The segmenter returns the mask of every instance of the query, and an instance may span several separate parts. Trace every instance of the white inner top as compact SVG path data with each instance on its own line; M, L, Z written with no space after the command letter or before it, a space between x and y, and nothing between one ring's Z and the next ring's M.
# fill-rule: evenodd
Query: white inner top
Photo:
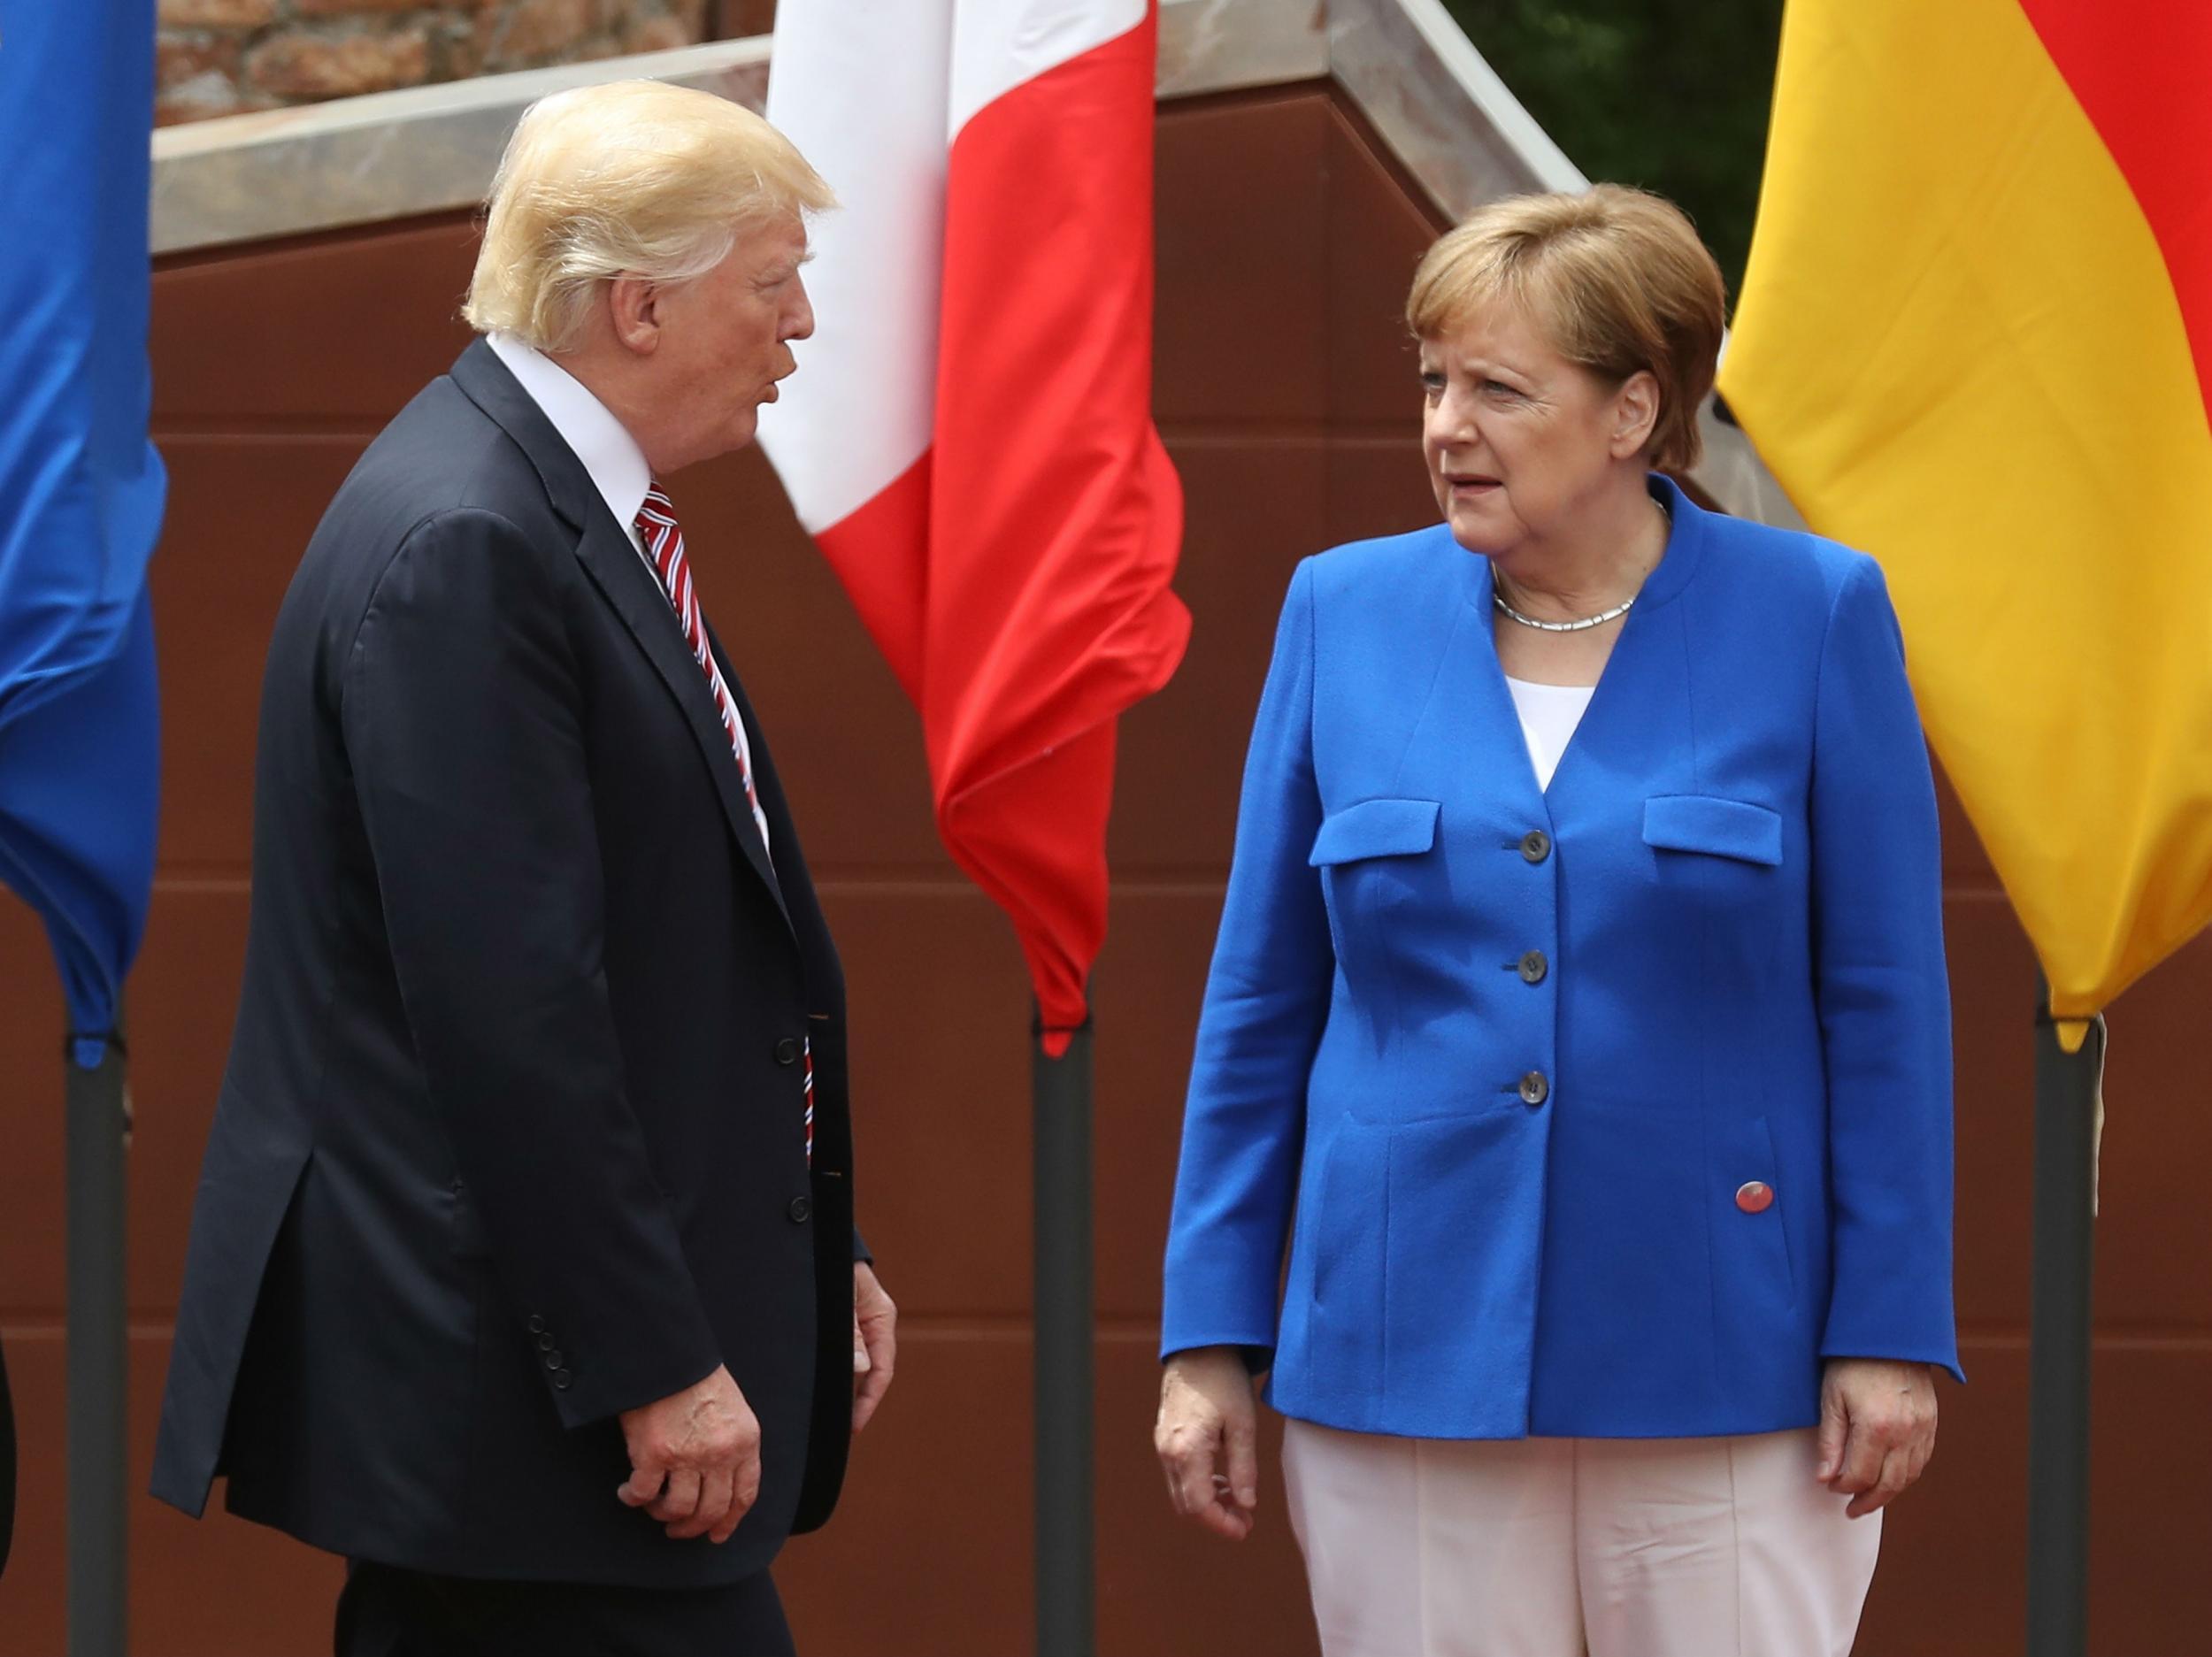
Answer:
M1548 789L1563 755L1586 712L1595 687L1592 686L1555 686L1530 682L1508 676L1507 679L1540 787Z

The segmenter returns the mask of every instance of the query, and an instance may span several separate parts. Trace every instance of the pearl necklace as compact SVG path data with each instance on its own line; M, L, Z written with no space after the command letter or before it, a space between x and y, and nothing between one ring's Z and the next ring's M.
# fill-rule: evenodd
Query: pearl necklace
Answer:
M1496 610L1515 623L1532 629L1556 633L1568 633L1593 629L1620 618L1629 612L1640 594L1632 595L1618 605L1591 617L1563 622L1546 621L1525 615L1510 606L1496 587L1494 576L1494 604ZM1671 514L1655 499L1651 502L1666 525L1671 537L1672 525Z

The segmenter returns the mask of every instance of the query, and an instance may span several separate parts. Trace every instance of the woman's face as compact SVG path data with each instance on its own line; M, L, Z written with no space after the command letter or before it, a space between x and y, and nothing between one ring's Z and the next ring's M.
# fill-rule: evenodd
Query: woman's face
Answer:
M1419 360L1425 395L1424 451L1438 503L1461 546L1488 556L1506 556L1525 546L1573 541L1578 521L1594 516L1625 469L1641 474L1633 460L1649 431L1651 377L1641 373L1617 387L1559 355L1525 309L1500 299L1478 305L1449 335L1421 341Z

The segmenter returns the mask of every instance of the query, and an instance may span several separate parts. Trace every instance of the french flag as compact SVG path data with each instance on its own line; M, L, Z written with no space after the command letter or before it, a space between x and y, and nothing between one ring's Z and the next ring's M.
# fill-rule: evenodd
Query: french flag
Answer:
M842 206L816 225L808 280L819 323L779 403L762 410L761 440L792 502L923 718L940 833L955 860L1015 921L1055 1056L1086 1016L1086 981L1106 930L1105 843L1118 713L1166 683L1183 655L1190 620L1170 588L1183 523L1180 486L1151 421L1152 191L1156 15L1149 0L781 0L765 111L837 191Z

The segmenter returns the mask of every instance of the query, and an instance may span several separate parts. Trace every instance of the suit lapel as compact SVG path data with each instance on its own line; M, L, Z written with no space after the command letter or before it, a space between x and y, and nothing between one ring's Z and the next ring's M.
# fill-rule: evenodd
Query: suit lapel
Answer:
M747 861L767 888L788 929L791 923L784 896L749 807L727 733L719 721L707 679L691 653L673 609L623 527L617 524L586 470L542 411L480 338L466 349L449 372L456 384L511 437L536 469L555 510L580 533L575 553L592 581L666 686L707 764L732 833ZM758 734L749 718L749 738Z
M1427 695L1409 736L1392 793L1447 801L1466 799L1471 783L1482 798L1518 823L1549 824L1547 796L1539 789L1514 705L1498 660L1490 625L1490 563L1454 548L1472 569L1453 579L1455 588L1464 579L1464 602L1456 606Z
M636 549L603 507L586 529L576 550L580 563L669 690L707 763L732 832L747 860L771 893L788 928L791 920L782 891L747 799L728 734L718 716L707 679L692 654L673 609ZM748 719L748 735L757 742L757 726ZM747 718L741 698L739 717Z

